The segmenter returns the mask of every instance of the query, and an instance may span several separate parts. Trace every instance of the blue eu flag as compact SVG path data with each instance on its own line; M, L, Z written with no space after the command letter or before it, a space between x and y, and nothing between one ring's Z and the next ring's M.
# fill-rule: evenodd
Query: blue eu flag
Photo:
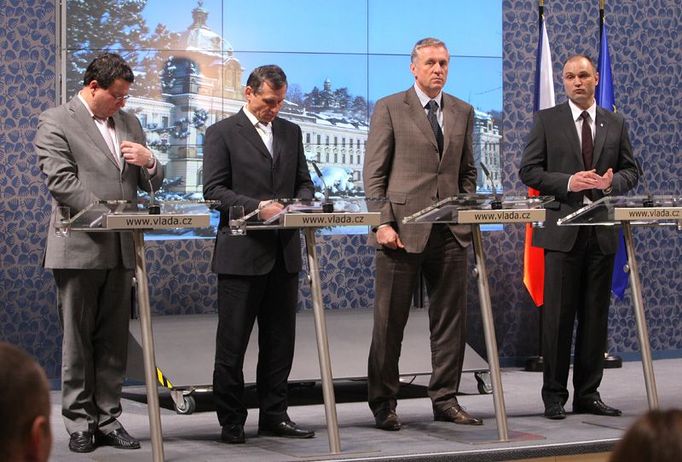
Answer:
M611 68L611 63L608 44L606 26L602 20L600 31L600 47L598 63L599 80L595 96L597 104L601 107L610 111L616 111ZM625 267L627 263L627 255L622 230L619 230L619 246L616 254L612 279L612 291L617 297L622 299L628 284L628 275L625 271Z

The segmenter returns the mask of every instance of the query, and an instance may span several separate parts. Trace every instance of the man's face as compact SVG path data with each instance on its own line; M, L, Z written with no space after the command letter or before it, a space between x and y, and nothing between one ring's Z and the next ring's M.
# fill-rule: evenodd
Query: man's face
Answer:
M427 46L417 50L417 56L410 66L411 71L415 77L417 84L422 91L432 98L438 95L444 86L447 80L449 60L449 54L446 48L442 46Z
M96 80L91 81L87 88L88 95L92 97L89 100L92 111L97 118L104 119L110 117L125 106L129 91L130 83L123 79L118 78L106 89L100 87Z
M252 87L247 86L245 90L245 94L247 101L247 108L260 122L266 124L271 122L276 117L282 106L286 95L287 89L286 85L277 90L273 89L269 83L264 81L257 93Z
M565 65L563 71L563 78L565 91L569 99L581 109L588 109L592 104L594 100L595 88L598 82L598 75L591 65L590 61L582 57L577 57L568 61Z

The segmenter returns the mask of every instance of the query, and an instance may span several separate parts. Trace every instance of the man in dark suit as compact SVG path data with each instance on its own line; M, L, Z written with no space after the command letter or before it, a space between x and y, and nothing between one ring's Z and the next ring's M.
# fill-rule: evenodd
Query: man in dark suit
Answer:
M259 434L298 438L314 437L314 432L296 425L287 415L287 382L294 354L295 321L298 290L298 274L301 270L300 237L298 230L254 231L238 237L230 236L228 213L230 206L241 205L247 214L259 208L260 218L266 220L280 211L284 205L271 200L277 198L312 199L314 190L304 154L300 127L277 116L285 99L287 88L286 74L276 65L257 67L249 76L244 93L247 103L238 113L209 127L206 133L204 149L204 198L220 201L220 219L212 265L213 271L218 273L218 303L219 315L213 383L213 390L219 422L222 428L221 439L228 443L244 443L245 439L243 428L247 414L244 398L243 361L249 338L256 318L259 326L259 354L257 370L257 386L259 402Z
M482 421L471 416L459 406L456 396L460 378L465 346L466 324L467 248L471 241L470 229L466 226L431 225L404 225L402 219L444 198L460 193L475 193L476 174L472 150L473 108L468 104L442 91L447 79L450 58L445 43L429 37L416 43L412 52L410 69L415 79L414 87L382 99L376 103L370 126L364 168L364 184L367 197L380 200L370 202L381 215L381 224L368 237L376 248L376 293L373 334L368 363L368 400L378 429L398 431L401 426L396 410L399 376L398 363L403 335L420 269L427 283L431 337L432 374L428 390L432 403L435 420L480 425Z
M52 269L57 286L59 311L64 333L62 348L62 414L70 436L69 449L74 452L91 452L98 445L108 445L128 449L140 448L139 442L128 434L117 419L121 413L120 397L126 366L132 280L135 260L132 235L128 233L95 233L73 232L67 237L59 237L53 232L55 219L54 213L51 219L43 265ZM52 206L68 206L72 215L99 200L132 200L137 197L137 187L149 191L151 182L155 190L160 187L163 177L163 169L146 146L144 133L136 116L122 111L134 78L131 68L116 54L105 53L94 59L86 69L83 89L66 104L46 111L40 116L35 142L41 169L46 176L47 186L53 198Z
M534 230L532 244L545 249L545 282L543 328L543 346L544 368L542 395L546 417L550 419L565 419L564 405L568 398L567 384L570 361L574 319L578 319L574 361L573 383L574 387L573 412L613 416L621 415L621 411L602 403L598 389L603 373L603 362L606 343L611 280L617 243L617 230L611 227L589 226L557 226L557 220L608 194L621 195L635 186L638 180L638 171L633 156L626 125L623 116L597 107L594 96L599 77L591 59L581 54L567 59L563 69L564 89L570 101L537 113L522 160L519 175L524 184L539 190L541 194L554 196L557 200L549 206L544 228Z

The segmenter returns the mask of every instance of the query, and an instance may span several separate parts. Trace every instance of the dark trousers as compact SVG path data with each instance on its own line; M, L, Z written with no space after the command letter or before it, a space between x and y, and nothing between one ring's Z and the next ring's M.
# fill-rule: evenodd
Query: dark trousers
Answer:
M131 308L132 271L121 267L108 270L52 269L58 292L58 303L60 318L64 333L62 344L62 413L66 428L69 433L100 430L106 434L121 427L117 420L121 413L121 393L126 367L129 323Z
M459 384L465 347L466 319L467 253L457 242L448 228L442 225L434 225L425 250L418 254L411 254L401 250L379 249L376 254L376 294L373 333L368 362L368 402L374 414L387 407L395 408L397 394L399 390L399 359L404 330L408 317L419 268L425 278L429 300L430 341L432 357L432 372L428 392L435 410L444 410L457 403L456 394Z
M247 416L247 410L244 400L244 382L243 369L244 357L255 320L258 322L258 340L259 350L257 370L257 388L260 412L260 423L277 423L287 418L287 383L293 359L295 338L295 321L298 290L298 273L288 273L280 254L273 268L268 274L255 276L218 275L218 298L219 314L213 382L213 393L219 422L221 426L233 424L244 424Z
M543 346L544 368L542 395L545 406L557 402L564 404L568 398L567 382L570 364L574 322L577 317L577 324L575 344L573 381L574 391L573 404L600 398L598 390L603 374L603 365L607 334L611 282L614 260L614 254L604 255L598 244L594 227L586 226L580 229L575 245L570 252L545 251L545 277L543 329Z

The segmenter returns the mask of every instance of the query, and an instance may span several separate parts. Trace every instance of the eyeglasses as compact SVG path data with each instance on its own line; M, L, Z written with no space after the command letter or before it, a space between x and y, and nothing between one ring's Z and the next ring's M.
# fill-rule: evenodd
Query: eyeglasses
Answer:
M117 103L119 103L128 100L130 97L130 95L118 96L111 95Z

